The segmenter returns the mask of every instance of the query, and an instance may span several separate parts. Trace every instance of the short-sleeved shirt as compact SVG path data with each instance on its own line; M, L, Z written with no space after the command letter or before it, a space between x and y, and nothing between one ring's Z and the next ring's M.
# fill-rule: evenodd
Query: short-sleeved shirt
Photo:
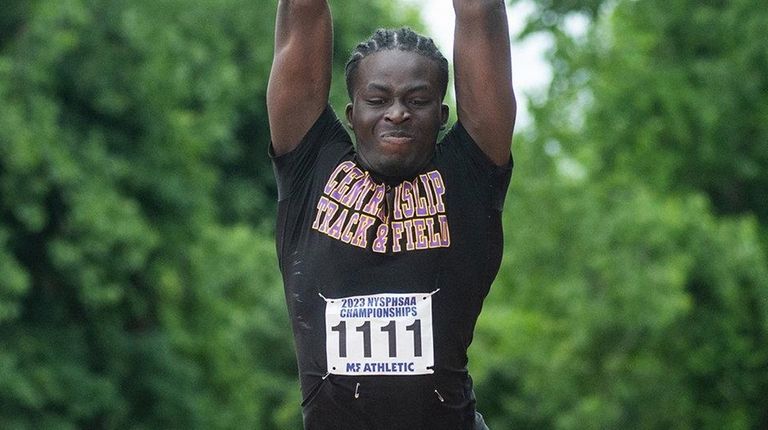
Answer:
M497 273L502 255L501 210L511 174L512 163L500 168L489 160L459 122L454 125L437 145L429 163L414 177L394 184L380 180L359 163L350 136L328 106L295 150L273 158L279 197L276 237L279 262L295 341L303 398L304 425L307 430L471 429L475 418L475 401L467 368L467 351L482 304Z

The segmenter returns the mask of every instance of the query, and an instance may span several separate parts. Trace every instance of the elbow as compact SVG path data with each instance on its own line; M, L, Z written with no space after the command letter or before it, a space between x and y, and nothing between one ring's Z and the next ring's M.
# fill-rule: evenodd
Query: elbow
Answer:
M454 0L453 3L455 12L457 17L464 16L468 16L491 15L501 13L506 14L506 5L504 0Z
M507 124L508 128L507 131L510 137L510 139L514 131L517 115L517 103L516 98L514 94L511 95L509 109L507 112Z
M327 0L279 0L280 6L286 7L293 12L298 12L305 11L311 13L316 13L321 10L325 9L327 6Z
M494 128L498 130L499 134L511 140L515 126L517 114L517 103L513 94L509 99L501 101L497 106L498 112L497 116L488 118L489 123L483 125L483 127Z
M279 0L279 3L294 7L301 7L317 5L324 5L326 2L326 0Z

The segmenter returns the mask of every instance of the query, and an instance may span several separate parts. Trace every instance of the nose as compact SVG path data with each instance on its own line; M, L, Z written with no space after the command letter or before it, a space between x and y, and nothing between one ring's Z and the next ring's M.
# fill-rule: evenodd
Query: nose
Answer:
M394 101L391 105L387 110L385 114L385 120L393 123L398 124L403 122L409 119L411 115L410 112L404 104L398 101Z

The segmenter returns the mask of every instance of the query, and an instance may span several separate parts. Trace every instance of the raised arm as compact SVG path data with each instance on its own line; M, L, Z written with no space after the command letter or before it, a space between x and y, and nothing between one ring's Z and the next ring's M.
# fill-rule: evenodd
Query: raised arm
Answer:
M275 31L275 52L267 92L267 104L271 137L274 153L279 155L289 152L295 148L327 105L331 81L332 55L332 22L330 10L326 0L280 0L278 4Z
M458 119L488 157L497 165L506 165L509 160L510 148L516 113L516 103L512 85L510 44L505 4L503 0L453 0L456 17L454 45L454 64Z

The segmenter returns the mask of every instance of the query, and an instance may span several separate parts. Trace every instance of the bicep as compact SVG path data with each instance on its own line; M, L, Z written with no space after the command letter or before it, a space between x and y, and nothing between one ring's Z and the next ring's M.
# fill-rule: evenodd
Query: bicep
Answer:
M503 1L471 1L455 0L456 20L454 51L455 80L458 118L468 132L490 159L497 165L505 165L509 160L509 153L516 112L516 104L512 85L510 43L505 6Z
M289 152L297 146L305 134L327 105L331 79L332 55L332 25L330 11L325 1L284 1L279 2L275 34L275 52L267 92L267 104L271 137L274 153L278 155Z

